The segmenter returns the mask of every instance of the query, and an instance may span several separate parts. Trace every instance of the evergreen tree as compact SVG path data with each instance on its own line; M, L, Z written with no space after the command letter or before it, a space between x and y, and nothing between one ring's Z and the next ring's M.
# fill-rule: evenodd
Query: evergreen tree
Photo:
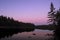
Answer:
M55 16L56 18L57 24L56 28L54 32L54 36L55 38L53 39L58 40L60 40L60 9L58 10L57 11Z
M55 14L55 9L53 3L51 2L50 8L50 12L48 12L48 16L49 20L48 21L52 23L54 25L56 25L56 21Z
M49 22L53 22L51 23L53 24L55 28L54 33L54 40L60 40L60 9L55 11L55 9L53 5L53 3L51 3L50 10L50 12L48 14Z

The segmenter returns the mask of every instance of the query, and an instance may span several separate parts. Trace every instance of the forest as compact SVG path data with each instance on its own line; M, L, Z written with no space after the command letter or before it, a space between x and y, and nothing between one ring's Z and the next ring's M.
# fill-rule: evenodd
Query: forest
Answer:
M0 32L1 30L15 30L16 31L17 30L25 31L26 30L26 31L29 31L29 30L34 30L35 25L31 23L23 23L23 22L19 22L19 21L15 20L13 18L7 17L6 16L0 16ZM15 29L17 29L15 30Z

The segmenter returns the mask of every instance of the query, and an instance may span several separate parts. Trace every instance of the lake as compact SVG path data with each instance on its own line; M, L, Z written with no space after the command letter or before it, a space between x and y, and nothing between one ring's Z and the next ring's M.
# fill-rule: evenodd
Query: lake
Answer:
M28 32L20 32L22 33L19 32L12 35L7 36L3 37L0 38L0 40L53 40L53 35L52 37L53 33L53 30L47 30L35 29L34 31Z

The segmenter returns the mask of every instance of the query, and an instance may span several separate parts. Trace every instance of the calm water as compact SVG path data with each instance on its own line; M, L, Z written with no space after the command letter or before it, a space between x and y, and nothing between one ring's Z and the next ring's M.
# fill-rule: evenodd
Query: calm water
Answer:
M23 32L14 34L11 36L6 37L8 36L3 37L5 38L0 38L0 40L44 40L53 39L53 36L51 35L48 36L48 34L53 34L53 31L45 30L35 29L34 31L28 32Z

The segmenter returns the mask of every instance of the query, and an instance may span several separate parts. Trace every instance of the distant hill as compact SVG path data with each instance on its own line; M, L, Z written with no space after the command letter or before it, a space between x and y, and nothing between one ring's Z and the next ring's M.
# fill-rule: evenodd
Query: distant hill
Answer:
M35 27L38 29L49 30L55 30L56 26L50 25L39 25Z

